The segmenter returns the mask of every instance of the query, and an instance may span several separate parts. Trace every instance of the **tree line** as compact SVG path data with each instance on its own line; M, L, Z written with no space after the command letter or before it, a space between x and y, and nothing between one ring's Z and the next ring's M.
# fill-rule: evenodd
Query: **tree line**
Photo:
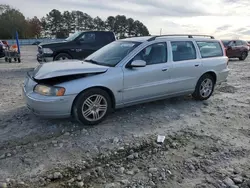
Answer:
M99 17L92 18L90 15L81 11L67 11L61 12L55 9L51 10L48 14L40 19L36 17L31 18L27 18L18 10L8 5L0 5L0 23L1 27L0 32L0 39L12 39L15 35L15 31L18 31L19 37L23 39L30 38L53 37L60 38L64 38L68 37L72 33L77 31L96 30L107 30L112 31L116 34L118 38L123 38L137 36L146 36L150 35L148 30L146 26L141 22L132 18L128 18L124 15L110 16L105 20L103 20Z

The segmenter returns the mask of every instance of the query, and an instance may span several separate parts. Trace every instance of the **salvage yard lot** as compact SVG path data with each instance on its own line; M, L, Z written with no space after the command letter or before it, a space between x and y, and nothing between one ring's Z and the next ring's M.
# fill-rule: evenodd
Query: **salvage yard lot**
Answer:
M0 186L7 184L11 187L61 187L65 186L94 187L167 187L175 188L180 187L212 187L235 186L247 188L250 183L250 94L250 57L244 61L233 60L229 62L230 73L227 83L217 86L213 95L210 99L204 102L196 101L189 97L179 97L131 107L119 110L109 116L107 120L97 126L91 127L82 126L70 119L56 120L43 119L36 117L26 109L22 96L21 86L27 71L37 66L36 57L36 46L26 46L21 48L22 54L22 63L13 63L9 64L0 59L0 174ZM167 136L163 145L154 144L158 134Z

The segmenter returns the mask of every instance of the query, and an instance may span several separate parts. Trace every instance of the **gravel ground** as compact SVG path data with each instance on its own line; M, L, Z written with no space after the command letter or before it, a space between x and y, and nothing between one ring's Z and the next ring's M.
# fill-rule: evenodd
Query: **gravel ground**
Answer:
M55 120L41 119L33 115L25 107L22 97L21 86L27 71L38 65L35 59L36 47L29 46L22 48L22 63L13 63L9 64L0 59L0 153L0 187L38 187L57 188L61 187L112 188L126 187L137 188L163 187L180 188L227 188L250 188L250 128L250 98L249 94L250 88L250 58L242 62L237 60L231 60L229 67L231 71L227 83L217 86L213 96L208 100L204 102L195 101L189 97L174 98L131 107L119 110L109 116L106 121L96 127L87 127L77 124L73 119ZM156 144L157 134L167 136L163 144Z

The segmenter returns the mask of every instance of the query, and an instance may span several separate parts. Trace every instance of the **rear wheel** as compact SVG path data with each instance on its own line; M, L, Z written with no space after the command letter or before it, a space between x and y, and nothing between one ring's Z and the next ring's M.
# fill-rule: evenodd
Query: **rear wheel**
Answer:
M81 123L85 125L94 125L98 124L104 120L111 110L111 100L109 94L105 91L101 89L95 88L97 89L91 89L84 92L79 95L73 105L73 115L77 121L78 120Z
M240 60L244 61L246 58L248 54L246 53L248 52L242 52L241 57L239 57L239 61Z
M55 61L62 60L72 59L72 58L69 54L65 53L59 53L54 59Z
M198 81L196 86L195 91L192 95L196 100L207 100L212 94L214 90L215 80L212 75L208 74L204 74Z

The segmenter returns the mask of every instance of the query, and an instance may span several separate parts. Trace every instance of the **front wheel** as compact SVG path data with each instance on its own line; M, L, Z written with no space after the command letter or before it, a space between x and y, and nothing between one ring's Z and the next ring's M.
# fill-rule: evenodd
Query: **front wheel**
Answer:
M195 91L192 95L196 100L207 100L212 94L214 90L215 81L213 77L209 74L204 74L198 81L196 86Z
M54 59L54 61L63 60L72 59L72 58L69 54L65 53L59 53Z
M81 93L76 99L76 100L73 105L73 115L77 121L78 120L81 123L85 125L94 125L98 124L103 121L111 110L111 100L109 94L105 91L101 89L90 89L85 92Z
M239 61L240 60L244 61L246 58L248 54L246 53L248 52L242 52L241 57L239 57Z

